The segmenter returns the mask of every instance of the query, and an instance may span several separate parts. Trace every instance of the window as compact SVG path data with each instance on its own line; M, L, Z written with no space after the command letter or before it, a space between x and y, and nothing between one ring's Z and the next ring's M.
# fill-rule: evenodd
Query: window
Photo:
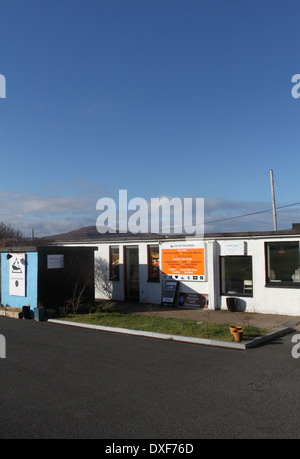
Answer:
M269 286L283 286L300 287L300 267L299 258L300 254L299 249L299 242L274 242L265 244L266 250L266 284Z
M153 282L159 282L160 278L159 261L159 246L148 246L148 281Z
M222 256L221 259L221 294L226 295L253 296L252 271L252 256Z
M110 250L109 255L109 279L113 281L119 281L120 276L119 271L119 247L110 247L109 250Z

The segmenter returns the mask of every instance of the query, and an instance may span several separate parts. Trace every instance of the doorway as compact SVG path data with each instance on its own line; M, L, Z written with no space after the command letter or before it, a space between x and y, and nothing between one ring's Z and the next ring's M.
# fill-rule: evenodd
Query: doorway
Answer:
M127 246L124 248L125 272L125 300L134 300L139 301L139 252L138 247L134 246Z

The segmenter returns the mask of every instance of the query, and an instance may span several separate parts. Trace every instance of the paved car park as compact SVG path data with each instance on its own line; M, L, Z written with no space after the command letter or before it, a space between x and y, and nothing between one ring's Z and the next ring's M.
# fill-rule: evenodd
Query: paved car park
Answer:
M67 327L50 323L11 319L0 317L0 332L6 339L6 358L0 360L1 389L0 438L76 438L131 439L264 438L299 438L299 424L300 414L298 398L300 359L293 358L291 352L294 345L291 341L292 335L288 335L260 347L244 351L236 351L104 332Z

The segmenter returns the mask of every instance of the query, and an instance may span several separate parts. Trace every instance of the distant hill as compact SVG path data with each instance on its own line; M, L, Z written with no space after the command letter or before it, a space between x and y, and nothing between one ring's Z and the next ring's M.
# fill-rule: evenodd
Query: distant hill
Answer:
M153 239L154 236L160 239L171 238L177 238L184 237L184 235L173 235L171 234L167 235L148 233L140 233L136 234L128 232L129 233L111 233L107 232L103 234L98 232L96 226L87 226L79 229L64 233L48 236L42 238L40 239L48 243L52 241L55 242L61 241L62 242L85 240L103 240L119 238L122 239L134 238L141 239Z
M102 237L109 235L107 234L112 235L111 233L102 234L98 232L96 226L87 226L79 229L68 232L44 237L43 239L56 241L59 240L63 240L63 241L67 240L88 239L93 239L104 238Z
M136 234L128 232L129 233L121 233L117 232L115 233L111 233L107 232L103 234L98 232L96 226L87 226L79 229L64 233L57 234L45 237L41 239L47 242L54 241L60 241L64 242L68 241L91 240L103 239L122 238L129 238L133 237L149 239L153 238L154 234L150 233L141 234L141 233ZM160 235L163 239L165 237Z
M111 233L107 232L103 234L99 233L96 226L87 226L79 229L64 233L39 238L40 243L59 242L93 240L106 240L119 238L122 239L134 238L143 240L156 238L160 240L174 238L186 238L185 234L178 235L172 234L167 235L150 233L140 233L136 234L128 232L129 233ZM279 235L292 234L299 234L300 228L300 223L294 223L291 229L280 230L276 232L268 231L245 232L221 233L210 233L211 237L213 234L215 237L221 234L224 238L226 236L239 235L243 237L250 236L256 234L262 235L275 234ZM189 237L194 237L190 235Z

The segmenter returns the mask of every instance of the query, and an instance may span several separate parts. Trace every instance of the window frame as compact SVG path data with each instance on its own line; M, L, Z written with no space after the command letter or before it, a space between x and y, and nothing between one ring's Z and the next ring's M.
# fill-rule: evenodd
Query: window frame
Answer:
M160 281L160 254L159 245L154 244L152 245L147 245L147 281L153 283L159 283ZM156 249L156 251L158 254L158 273L157 277L152 277L151 274L151 255L150 250L152 249Z
M109 280L114 282L119 281L120 281L120 250L119 246L109 246ZM113 255L113 250L117 250L118 252L118 265L114 266L113 265L113 260L112 258L114 254Z
M219 284L220 290L220 296L235 296L239 297L252 298L254 294L253 293L253 259L252 255L220 255L219 260L219 272L220 280ZM242 292L233 290L232 291L226 290L223 291L222 284L222 260L225 259L238 259L251 260L251 278L245 279L243 279L243 282L247 280L251 280L252 284L252 289L251 293L245 293L245 291ZM244 284L244 288L245 290L245 286Z
M293 281L293 278L289 281L284 280L276 279L271 280L271 271L275 272L271 268L271 264L269 248L272 246L276 246L282 249L285 247L287 249L291 249L291 245L298 244L298 251L299 255L298 262L298 269L300 269L300 244L299 240L297 241L269 241L264 243L265 249L265 287L270 288L289 288L294 289L300 288L300 281Z

